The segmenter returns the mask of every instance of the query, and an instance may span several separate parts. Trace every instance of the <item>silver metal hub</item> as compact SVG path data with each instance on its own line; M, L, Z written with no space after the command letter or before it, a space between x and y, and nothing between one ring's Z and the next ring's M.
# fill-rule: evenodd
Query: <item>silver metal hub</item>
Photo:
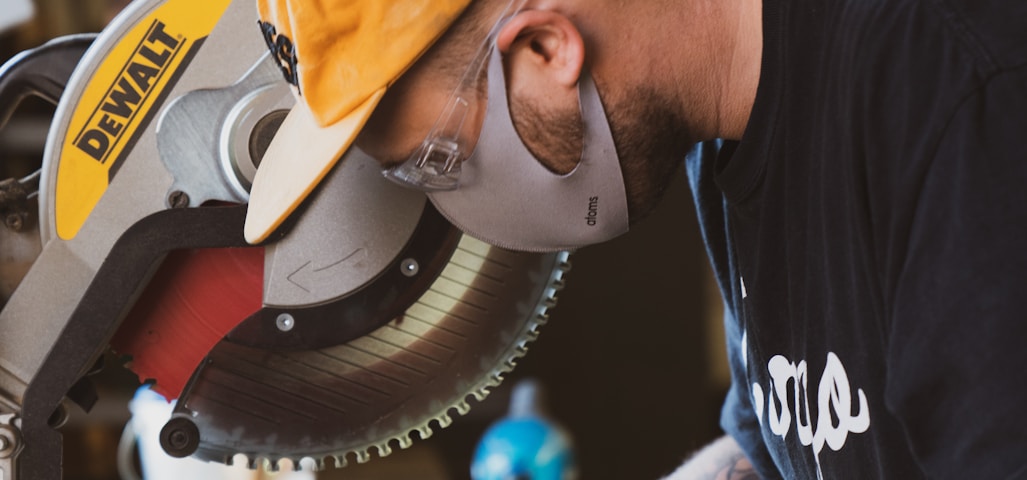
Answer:
M247 201L249 188L256 170L256 161L251 156L251 133L265 115L278 110L288 110L295 103L290 90L281 80L281 75L268 53L237 82L229 87L192 91L173 101L160 118L157 129L157 141L161 160L175 179L169 192L183 192L188 197L188 206L195 207L212 200L241 203Z

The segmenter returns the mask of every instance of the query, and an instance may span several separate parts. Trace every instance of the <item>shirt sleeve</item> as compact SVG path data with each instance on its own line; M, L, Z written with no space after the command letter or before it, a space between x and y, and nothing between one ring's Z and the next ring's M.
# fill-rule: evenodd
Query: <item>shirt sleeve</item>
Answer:
M888 349L887 406L901 422L918 461L931 479L1010 478L1027 475L1027 311L1024 307L1027 285L1027 67L993 76L983 88L965 99L949 122L925 177L909 233L905 260L894 290Z
M722 408L720 422L722 429L738 443L763 480L770 480L782 478L773 461L762 435L759 421L751 401L752 396L746 373L747 369L743 353L744 345L741 329L729 309L725 308L725 323L728 357L732 380L726 399Z

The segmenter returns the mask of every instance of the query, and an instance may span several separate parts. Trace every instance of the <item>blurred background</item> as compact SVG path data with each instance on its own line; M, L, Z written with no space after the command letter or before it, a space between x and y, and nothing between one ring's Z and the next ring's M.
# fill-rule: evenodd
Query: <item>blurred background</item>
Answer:
M483 403L472 404L471 414L455 419L454 425L409 448L366 464L318 473L317 479L466 479L475 445L487 427L506 413L512 383L521 378L536 378L548 392L548 405L553 417L572 434L582 479L655 479L669 473L695 450L721 434L717 424L719 408L728 384L720 319L721 304L707 264L684 175L680 170L660 209L625 237L575 253L572 257L573 268L550 321L512 376ZM128 405L139 383L131 372L117 367L108 369L98 377L101 401L88 416L75 408L63 432L65 440L64 477L70 480L117 480L116 451L129 415ZM34 17L0 33L0 61L55 37L78 32L98 32L129 2L125 0L34 0ZM25 101L0 134L0 179L23 176L38 168L54 108L39 100ZM28 0L0 0L0 15L14 7L6 4ZM269 474L246 472L237 478L269 478Z

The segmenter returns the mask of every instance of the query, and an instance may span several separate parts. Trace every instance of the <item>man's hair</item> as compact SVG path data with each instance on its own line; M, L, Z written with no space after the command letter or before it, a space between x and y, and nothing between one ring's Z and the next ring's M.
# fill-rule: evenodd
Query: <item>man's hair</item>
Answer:
M446 82L447 86L455 88L469 65L474 55L485 40L490 28L495 22L502 7L508 0L472 0L469 5L453 24L424 55L415 67Z

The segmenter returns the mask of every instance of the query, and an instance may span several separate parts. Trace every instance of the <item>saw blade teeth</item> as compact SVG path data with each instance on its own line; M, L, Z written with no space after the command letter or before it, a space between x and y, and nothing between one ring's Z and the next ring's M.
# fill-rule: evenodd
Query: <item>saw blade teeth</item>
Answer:
M462 416L466 415L470 412L471 406L465 401L460 401L455 405L456 411Z
M442 428L446 428L452 424L452 418L447 413L443 413L437 417L437 421L441 429Z
M247 455L246 460L246 464L248 469L252 470L256 470L258 468L259 464L258 459L255 457L251 457Z
M392 448L386 443L374 446L377 448L378 456L381 457L385 457L389 455L393 452Z
M333 460L335 468L344 468L350 464L345 454L340 455L333 455L329 457Z
M371 455L368 451L364 450L359 450L355 452L357 464L364 464L371 460Z
M431 427L427 425L423 425L423 426L416 428L416 429L422 441L429 438L433 435L433 431Z
M401 449L405 449L410 448L413 444L413 442L408 435L403 435L395 438L395 439Z
M483 388L482 389L478 389L474 391L471 393L478 402L481 402L485 400L485 399L488 395L488 391Z

